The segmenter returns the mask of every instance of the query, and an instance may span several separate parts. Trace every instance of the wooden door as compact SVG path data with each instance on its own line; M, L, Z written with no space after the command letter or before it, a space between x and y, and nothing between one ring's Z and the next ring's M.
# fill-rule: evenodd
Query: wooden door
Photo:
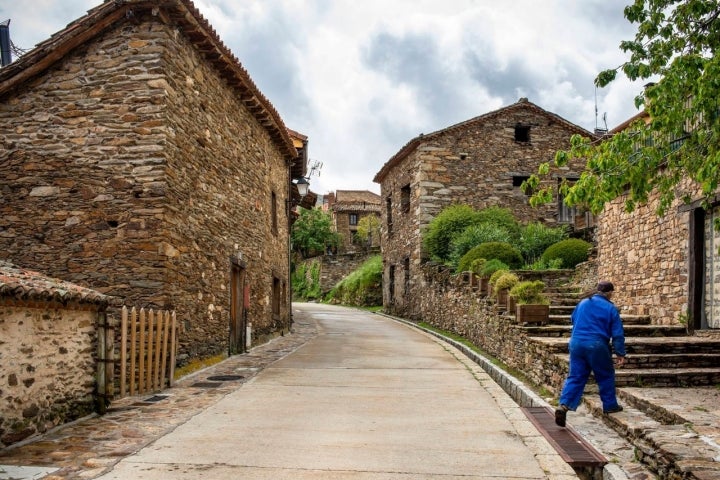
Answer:
M707 212L705 218L704 238L705 243L704 248L704 295L703 302L704 310L703 315L705 320L702 325L712 329L720 329L720 256L719 252L720 246L720 232L715 227L715 223L720 216L720 206L715 206Z
M229 346L229 354L231 355L246 352L246 341L247 319L245 296L245 282L246 278L245 266L233 263L231 267L230 331Z

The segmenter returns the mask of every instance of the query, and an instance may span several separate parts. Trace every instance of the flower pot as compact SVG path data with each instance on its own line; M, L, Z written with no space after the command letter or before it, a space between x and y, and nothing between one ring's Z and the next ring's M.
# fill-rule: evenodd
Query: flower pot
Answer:
M489 278L485 277L479 277L479 290L480 294L487 295L485 296L489 295Z
M516 313L516 299L508 294L507 299L507 312L510 313Z
M519 323L540 323L542 324L547 322L549 318L549 305L531 304L518 304L516 307L516 321Z
M497 291L496 301L497 305L504 309L507 307L508 291L507 289L502 289Z

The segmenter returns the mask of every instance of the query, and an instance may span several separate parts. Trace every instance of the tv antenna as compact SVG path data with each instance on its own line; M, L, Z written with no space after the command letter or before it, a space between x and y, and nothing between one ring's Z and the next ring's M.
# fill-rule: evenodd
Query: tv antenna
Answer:
M319 177L323 166L323 162L315 160L311 160L311 162L310 169L308 174L308 178L316 174L317 177Z
M597 89L597 85L595 88L595 134L605 134L608 132L607 121L607 112L604 112L602 116L604 127L603 129L599 128L598 123L598 110Z

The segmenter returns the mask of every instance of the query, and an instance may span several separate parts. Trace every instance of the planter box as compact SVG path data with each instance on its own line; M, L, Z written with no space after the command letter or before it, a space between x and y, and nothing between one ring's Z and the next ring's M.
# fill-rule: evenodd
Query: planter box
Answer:
M489 284L489 278L485 277L479 277L479 290L480 294L485 295L489 295L489 289L490 291Z
M504 310L507 306L508 296L508 290L506 289L502 289L497 291L497 305L501 307L500 308Z
M516 299L508 294L507 299L507 312L512 314L516 314Z
M549 318L549 305L529 304L518 304L516 307L516 321L519 323L539 323L543 324L548 322Z

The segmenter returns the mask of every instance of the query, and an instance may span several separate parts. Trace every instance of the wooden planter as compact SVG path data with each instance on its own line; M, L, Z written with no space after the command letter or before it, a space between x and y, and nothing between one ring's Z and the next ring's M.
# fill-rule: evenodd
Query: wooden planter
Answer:
M543 324L548 322L549 318L549 305L529 304L518 304L516 307L516 321L519 323L539 323Z
M510 313L516 313L516 299L508 294L507 299L507 312Z
M489 295L489 278L485 277L479 277L479 293L483 295Z
M508 290L506 289L502 289L497 291L497 295L496 297L497 301L497 305L501 307L501 309L505 309L507 307L508 295Z

